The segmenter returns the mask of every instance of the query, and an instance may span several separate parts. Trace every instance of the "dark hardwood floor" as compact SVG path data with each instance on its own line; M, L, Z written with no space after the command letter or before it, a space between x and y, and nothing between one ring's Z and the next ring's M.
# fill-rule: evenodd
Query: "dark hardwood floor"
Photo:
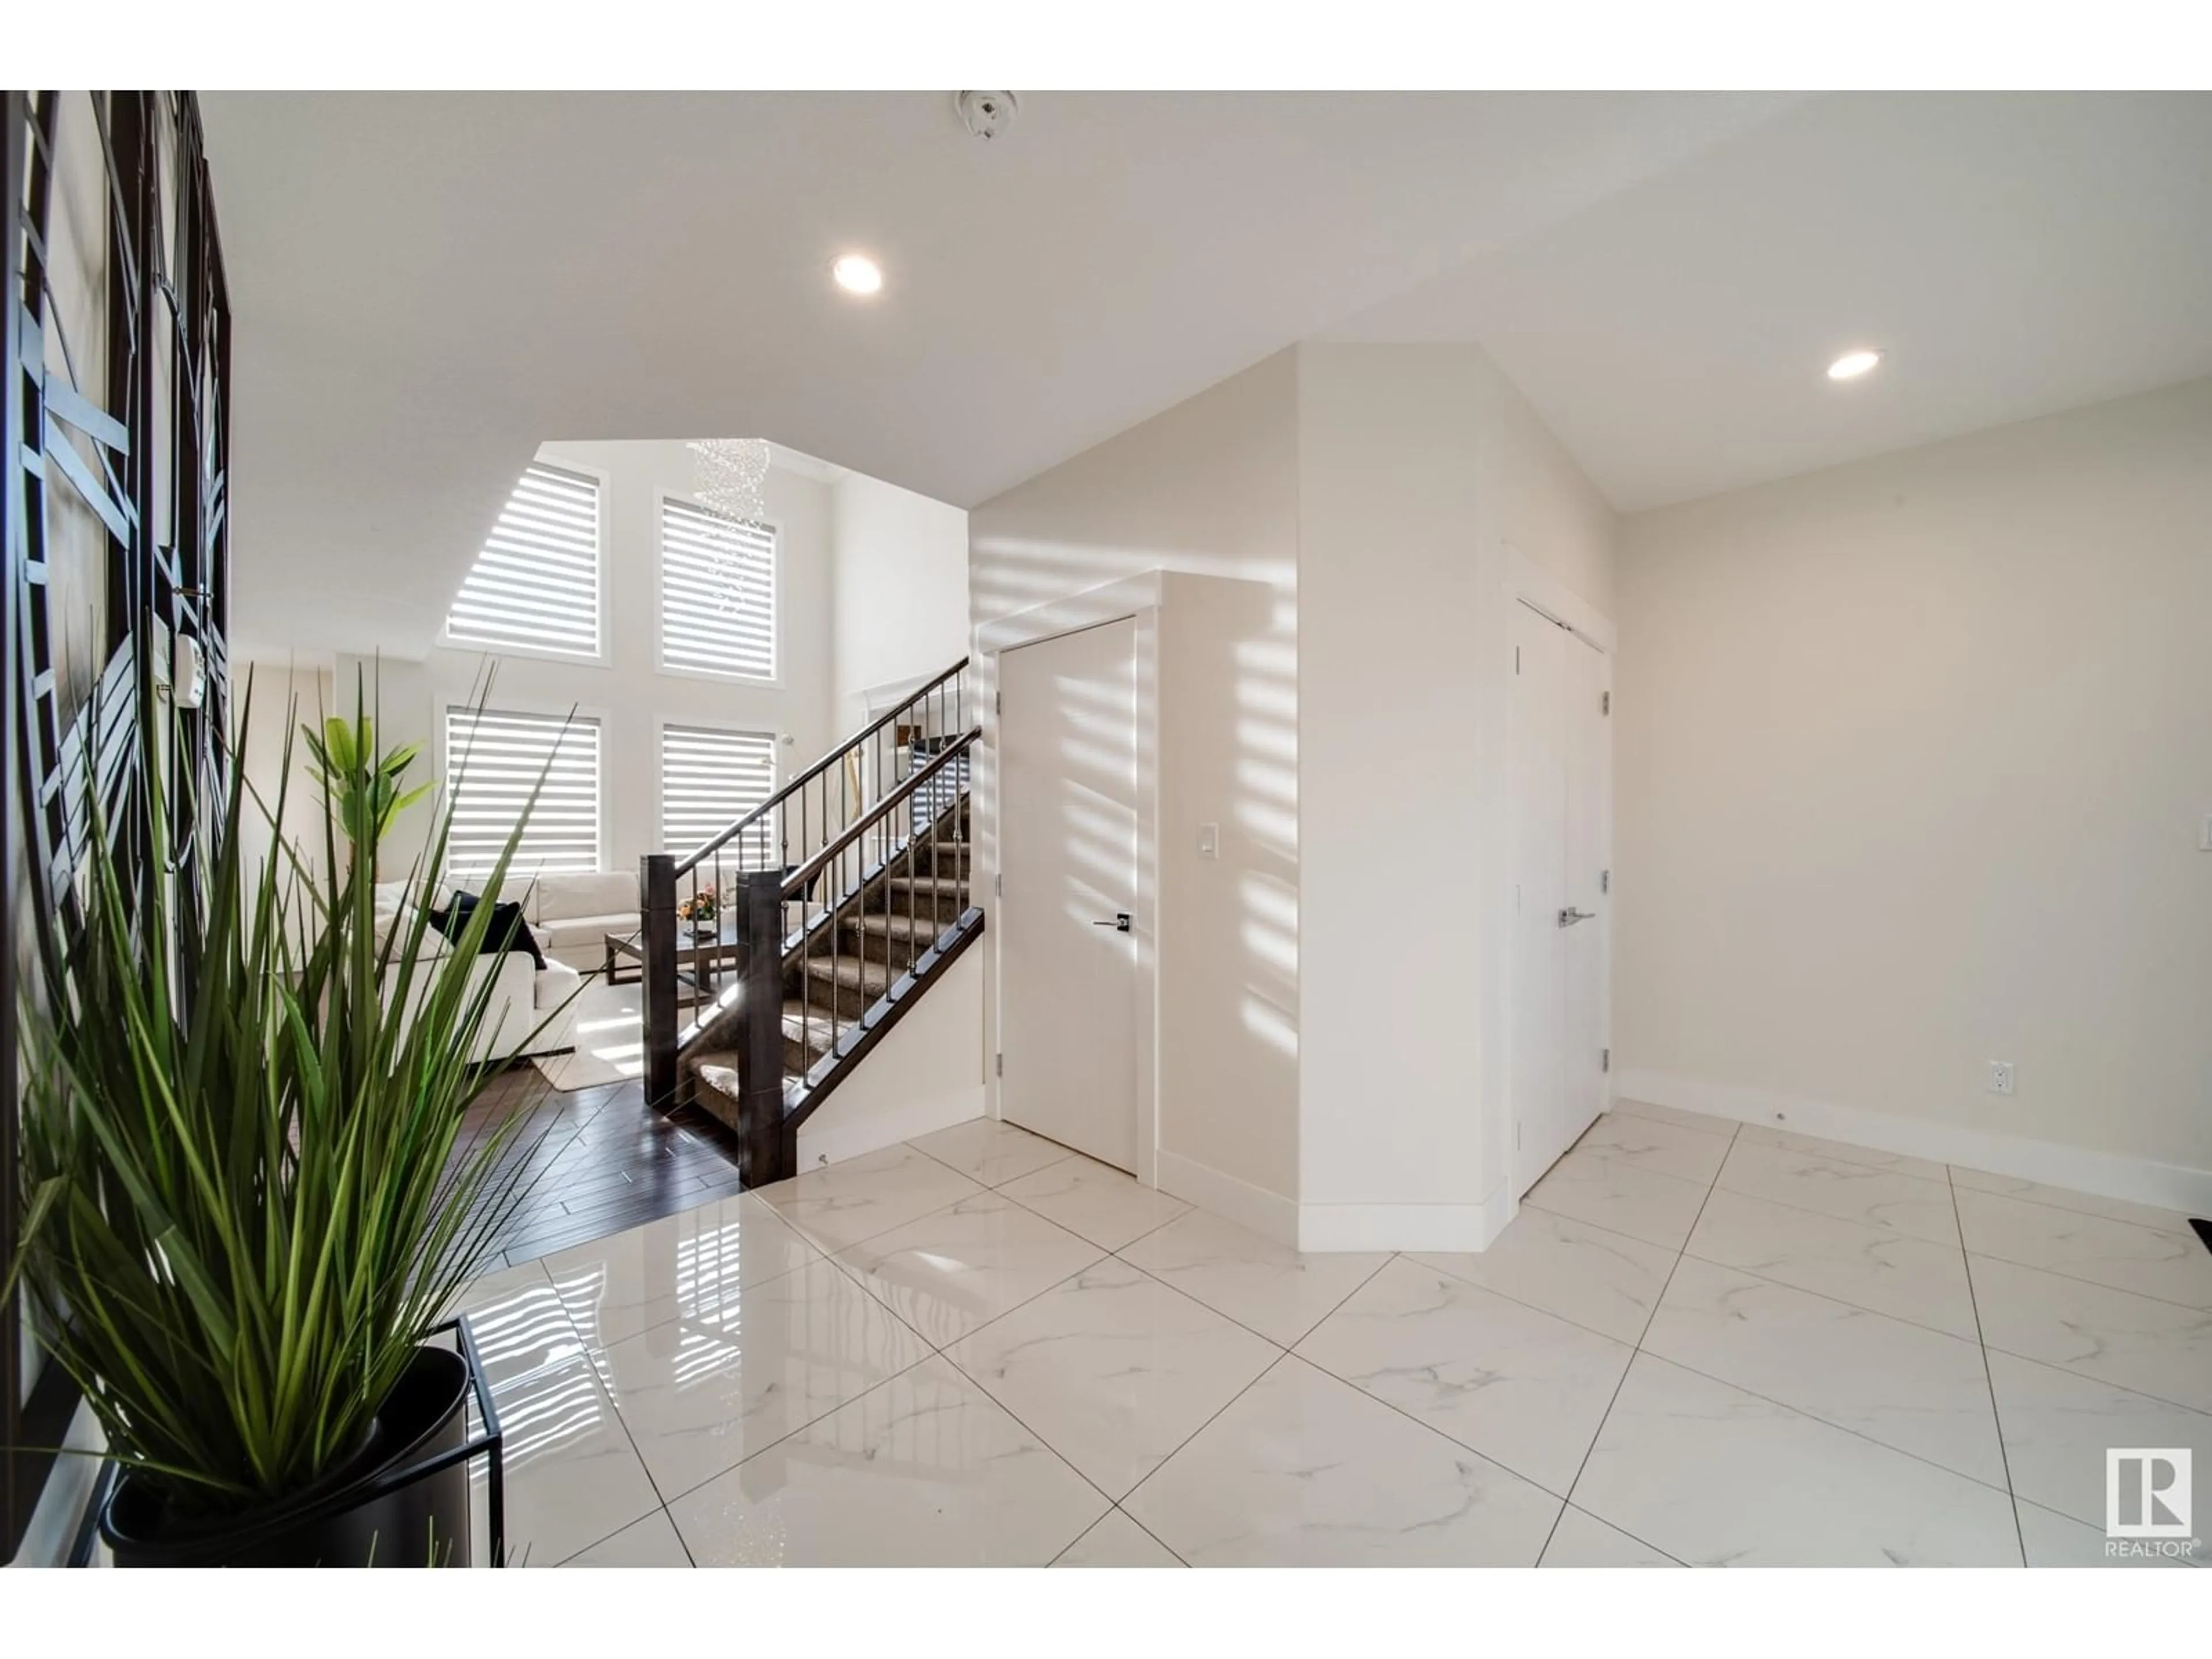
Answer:
M638 1080L565 1093L551 1091L536 1067L521 1064L495 1076L466 1112L455 1156L463 1157L502 1117L519 1111L522 1118L502 1156L502 1168L520 1170L527 1186L520 1205L503 1224L484 1271L496 1270L705 1204L739 1191L735 1142L710 1118L687 1110L667 1115L647 1108Z

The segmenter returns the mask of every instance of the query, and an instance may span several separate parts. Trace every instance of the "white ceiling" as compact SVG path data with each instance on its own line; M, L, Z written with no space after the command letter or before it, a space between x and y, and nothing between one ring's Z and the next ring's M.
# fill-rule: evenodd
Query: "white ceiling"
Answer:
M1433 280L1328 332L1340 339L1480 341L1620 509L1632 512L2212 374L2212 95L1856 95L1824 96L1532 236ZM1888 354L1874 375L1844 386L1825 380L1826 363L1862 344Z
M975 503L1301 337L1480 340L1620 505L1634 508L2212 371L2211 99L1795 98L1768 94L1029 95L1011 137L986 147L961 130L946 94L206 94L204 104L237 325L234 486L239 640L246 651L422 650L519 470L541 440L757 434L963 506ZM882 259L887 292L857 304L830 287L830 257L856 246ZM1833 350L1864 338L1893 354L1874 379L1844 389L1819 379Z
M540 440L758 434L966 507L1353 312L1562 216L1769 115L1785 100L1765 96L1028 95L1011 137L988 146L967 135L945 94L205 94L204 116L236 320L234 478L238 637L246 651L366 649L420 653L512 483ZM860 305L827 282L832 256L857 246L884 264L887 292Z

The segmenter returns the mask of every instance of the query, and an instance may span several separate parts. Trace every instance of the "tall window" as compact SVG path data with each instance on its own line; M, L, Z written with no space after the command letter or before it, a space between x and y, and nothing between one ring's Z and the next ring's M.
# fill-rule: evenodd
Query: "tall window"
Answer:
M661 728L661 844L667 852L682 855L706 843L773 793L775 787L775 738L768 734L671 724ZM772 825L765 819L743 837L743 867L769 868L773 841Z
M776 674L775 615L778 544L775 531L767 526L736 523L684 502L664 499L661 520L661 665L667 668L746 678L773 679Z
M535 463L521 477L453 603L445 627L447 638L460 642L597 658L601 651L599 488L588 476Z
M600 725L595 718L453 708L446 716L445 781L453 813L449 860L457 873L488 872L528 809L528 817L510 868L518 872L597 870L599 866Z

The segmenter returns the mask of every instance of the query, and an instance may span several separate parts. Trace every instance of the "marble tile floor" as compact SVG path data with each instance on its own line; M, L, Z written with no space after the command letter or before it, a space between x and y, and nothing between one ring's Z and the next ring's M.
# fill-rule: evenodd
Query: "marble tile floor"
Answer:
M1498 1243L1483 1255L1299 1255L1018 1129L982 1120L514 1266L477 1283L467 1299L506 1426L510 1546L526 1565L2104 1565L2105 1449L2190 1446L2201 1518L2212 1498L2212 1261L2177 1214L1624 1101L1536 1186Z

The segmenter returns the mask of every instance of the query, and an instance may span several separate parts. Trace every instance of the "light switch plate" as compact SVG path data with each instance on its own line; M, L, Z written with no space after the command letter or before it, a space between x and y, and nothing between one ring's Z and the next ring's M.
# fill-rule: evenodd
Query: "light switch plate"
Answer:
M2203 818L2200 836L2200 850L2212 853L2212 814L2209 814Z
M1218 860L1219 849L1219 825L1210 823L1199 825L1198 842L1198 853L1201 859Z

